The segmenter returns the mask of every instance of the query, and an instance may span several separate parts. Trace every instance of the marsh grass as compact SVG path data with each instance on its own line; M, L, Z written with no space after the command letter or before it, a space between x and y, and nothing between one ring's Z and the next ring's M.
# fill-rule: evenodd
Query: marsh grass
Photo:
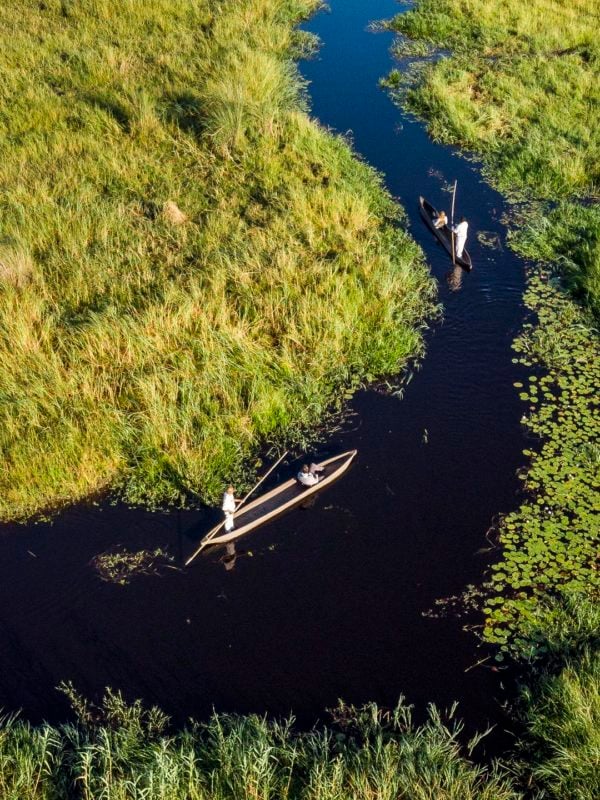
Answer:
M531 464L519 472L525 490L520 508L502 518L498 531L502 554L492 569L487 589L484 635L490 641L520 652L527 642L533 654L547 645L531 640L530 631L548 598L567 599L573 593L583 593L597 603L600 595L597 566L600 422L598 408L600 355L597 325L600 312L600 211L597 202L600 180L600 47L597 35L600 10L595 0L562 3L555 0L500 0L491 4L481 0L418 0L413 9L396 17L392 26L403 36L437 48L440 56L406 79L396 70L388 84L399 99L427 120L433 137L468 147L482 155L487 175L509 198L522 201L511 219L510 246L542 267L530 270L525 305L535 314L514 343L517 359L533 371L526 383L516 384L524 406L522 421L533 443L523 452ZM584 310L565 293L566 289L586 306Z
M402 35L398 44L400 53L424 45L444 50L443 56L423 65L406 80L396 71L389 87L427 123L434 139L461 145L483 155L485 173L506 196L522 200L550 201L532 205L528 211L527 256L542 260L549 258L562 265L570 286L587 302L597 316L600 311L600 218L596 202L600 192L600 46L597 31L600 26L600 10L596 0L581 0L565 3L554 0L499 0L493 3L479 0L418 0L413 10L397 16L391 25ZM585 206L580 203L580 197L593 200Z
M127 706L120 695L108 691L101 707L92 709L79 702L80 722L55 728L46 725L36 728L13 718L5 720L0 729L0 774L6 800L55 800L231 800L361 800L410 798L414 800L514 800L519 796L507 771L496 764L484 768L471 762L458 743L461 725L431 709L429 720L421 727L413 725L410 709L401 703L394 711L385 713L372 704L363 708L341 707L336 711L337 727L316 729L308 733L295 733L291 721L275 722L256 716L243 717L215 715L203 725L193 723L181 732L168 733L166 719L155 709L146 711L138 704Z
M598 658L598 607L579 596L561 604L548 604L529 634L548 643L546 659L529 673L529 685L523 689L519 705L523 733L513 752L484 766L472 757L485 733L466 741L455 705L443 715L431 705L425 723L415 726L411 708L401 700L395 709L384 710L371 703L359 708L342 704L331 712L331 723L306 732L296 731L292 719L278 721L259 716L213 715L207 722L173 730L167 716L157 708L145 708L139 700L129 705L120 693L107 690L99 704L89 703L68 683L59 687L71 703L75 721L58 726L34 726L12 715L0 719L0 796L5 800L347 800L517 800L521 798L563 800L592 800L598 793L600 662Z
M246 456L266 442L297 439L340 402L341 391L369 376L395 371L422 349L421 326L431 307L432 287L417 248L397 225L398 213L377 175L354 157L345 142L324 132L305 115L304 88L290 57L310 45L292 27L317 6L315 0L200 0L191 4L169 0L82 0L76 2L20 0L4 5L0 17L0 144L2 149L0 223L0 518L21 517L107 487L119 487L128 500L147 503L180 502L190 489L211 502L226 480L244 480Z
M511 244L525 257L538 260L553 272L560 275L573 295L591 309L596 321L600 319L600 205L562 201L551 209L535 203L528 209L522 225L512 233Z
M559 603L553 602L541 606L535 625L529 630L530 638L545 644L544 664L528 687L523 687L520 709L525 735L519 745L523 768L528 776L528 783L539 791L540 796L568 800L592 800L600 795L600 606L581 595L574 594ZM531 649L524 648L520 656L531 659Z
M426 116L434 137L484 152L502 191L513 192L521 186L539 196L552 197L573 193L585 194L597 192L600 182L600 136L597 127L600 92L597 79L600 51L596 34L600 17L596 0L577 0L568 4L553 0L534 0L525 4L515 0L499 0L493 4L482 0L419 0L414 9L395 18L394 28L408 38L449 49L452 54L429 65L424 82L409 93L408 101Z
M528 735L532 742L533 757L531 763L531 774L537 785L544 788L550 797L574 800L593 800L600 795L600 649L583 652L580 657L567 663L557 675L545 674L534 690L526 691Z

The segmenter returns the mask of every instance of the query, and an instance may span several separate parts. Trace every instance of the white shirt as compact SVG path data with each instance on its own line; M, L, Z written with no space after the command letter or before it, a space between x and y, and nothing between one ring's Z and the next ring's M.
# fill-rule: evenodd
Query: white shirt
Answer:
M223 496L222 510L226 513L234 513L236 509L235 497L233 493L230 493L226 491Z
M300 471L297 476L298 481L303 485L308 487L313 486L317 484L319 480L318 476L310 472L307 473Z
M468 226L468 221L464 221L456 225L453 229L458 238L466 240L467 236Z

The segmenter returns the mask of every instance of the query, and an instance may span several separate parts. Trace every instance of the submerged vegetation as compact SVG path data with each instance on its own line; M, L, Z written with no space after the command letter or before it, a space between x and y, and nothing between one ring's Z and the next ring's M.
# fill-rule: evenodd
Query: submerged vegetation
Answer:
M2 193L0 227L0 518L17 518L107 487L118 487L130 501L177 502L191 490L210 502L226 479L242 478L242 460L262 442L297 435L338 402L339 389L397 369L423 348L420 329L431 308L432 286L416 246L397 224L399 212L374 172L355 158L346 143L321 129L305 114L302 83L291 59L308 46L293 26L316 7L318 0L199 0L195 2L123 0L21 0L4 5L0 19L0 128Z
M152 550L142 550L133 552L121 546L96 555L91 561L91 565L97 572L101 580L120 585L127 585L136 576L160 575L162 567L171 563L174 559L172 555L162 548L156 548Z

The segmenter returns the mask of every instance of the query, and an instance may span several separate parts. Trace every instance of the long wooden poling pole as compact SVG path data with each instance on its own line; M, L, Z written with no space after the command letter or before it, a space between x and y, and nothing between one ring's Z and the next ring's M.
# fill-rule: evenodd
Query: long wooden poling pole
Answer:
M453 266L456 267L455 243L454 222L455 199L457 184L457 180L455 180L453 189L453 193L451 213L451 223L452 245L452 256Z
M236 509L235 515L253 492L258 488L283 460L288 455L289 451L286 450L284 453L266 473L261 478L257 483L245 496L240 502ZM202 541L196 551L189 557L185 563L187 567L196 557L200 553L204 547L210 544L210 540L208 541ZM218 533L225 523L224 519L219 526L212 531L214 537Z
M287 456L289 451L285 451L284 453L258 482L247 494L242 500L238 506L236 513L240 507L244 504L250 495L258 488L283 460Z

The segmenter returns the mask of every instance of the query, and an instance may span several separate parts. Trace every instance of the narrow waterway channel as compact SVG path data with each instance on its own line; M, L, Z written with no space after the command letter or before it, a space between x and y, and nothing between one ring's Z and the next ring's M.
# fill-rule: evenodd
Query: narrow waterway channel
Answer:
M176 554L189 551L213 518L208 512L156 514L109 504L77 506L61 514L53 523L0 528L0 708L18 709L32 720L65 718L65 704L54 688L61 680L71 680L82 693L95 698L108 685L162 707L178 721L206 715L212 709L240 712L295 713L308 724L340 698L356 703L372 700L391 706L401 694L420 707L431 701L446 708L455 698L470 726L500 720L501 674L484 667L468 670L480 657L474 637L462 631L462 620L423 617L439 597L460 593L468 583L479 581L490 559L485 534L495 513L515 507L518 484L514 472L522 460L521 405L511 384L520 374L512 362L511 341L522 320L523 264L505 248L478 245L475 230L503 243L502 199L482 181L476 165L429 141L422 125L403 116L377 84L391 68L391 35L368 33L368 21L390 17L400 9L393 0L330 0L331 12L318 14L307 26L323 40L319 57L301 67L310 83L312 113L325 125L350 136L358 153L383 174L388 187L407 209L411 233L424 249L445 307L444 320L429 333L427 358L406 388L403 399L375 391L359 392L343 428L323 443L320 454L357 447L360 455L352 471L307 509L294 511L243 541L233 570L225 570L217 553L210 553L185 572L166 570L161 578L139 578L126 588L100 582L88 561L116 543L135 549L169 545ZM471 220L474 273L447 275L451 264L418 218L417 201L421 192L438 205L450 206L444 182L459 181L459 210Z

